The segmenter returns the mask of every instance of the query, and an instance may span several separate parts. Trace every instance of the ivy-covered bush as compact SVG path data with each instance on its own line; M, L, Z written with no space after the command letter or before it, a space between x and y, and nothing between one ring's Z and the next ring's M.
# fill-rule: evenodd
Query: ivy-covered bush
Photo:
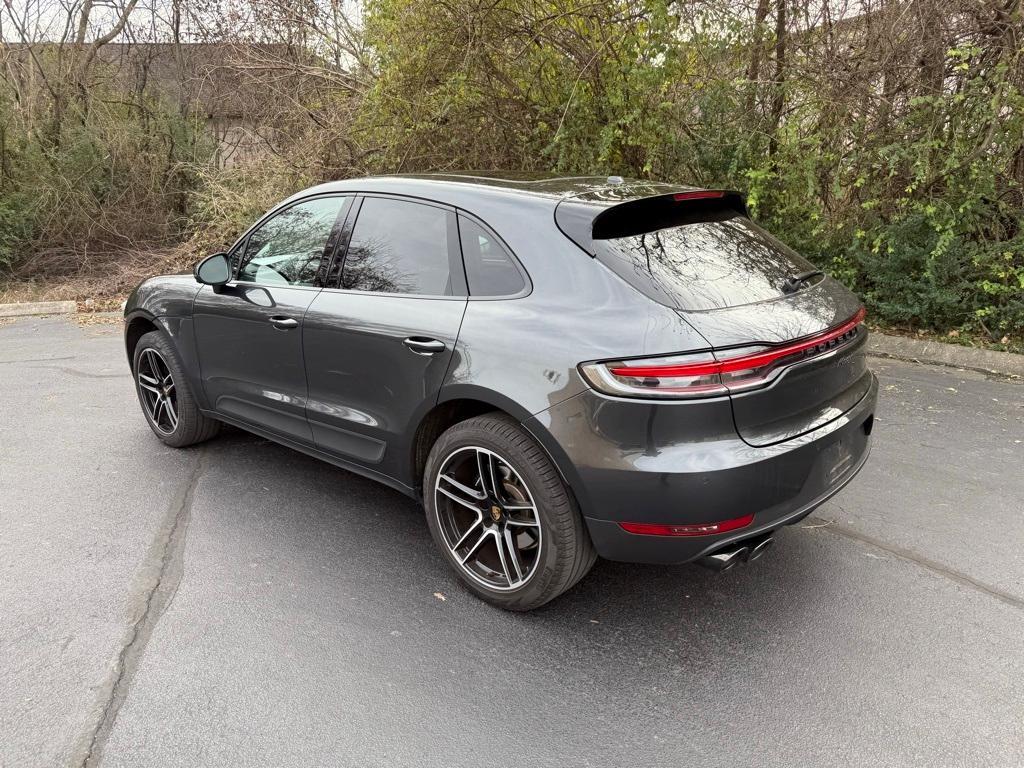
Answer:
M966 3L912 3L899 13L921 13L928 25L910 25L892 7L851 18L830 18L826 3L814 23L784 18L785 40L777 38L779 13L812 12L798 3L762 3L764 18L727 3L610 2L599 9L587 2L504 0L483 4L468 0L439 5L424 0L372 0L367 6L366 33L379 72L360 110L358 136L381 149L372 166L381 171L481 167L631 175L739 189L747 193L753 213L790 244L861 293L875 319L912 329L965 330L1019 345L1024 337L1024 256L1019 225L1024 215L1024 110L1020 12L988 22Z

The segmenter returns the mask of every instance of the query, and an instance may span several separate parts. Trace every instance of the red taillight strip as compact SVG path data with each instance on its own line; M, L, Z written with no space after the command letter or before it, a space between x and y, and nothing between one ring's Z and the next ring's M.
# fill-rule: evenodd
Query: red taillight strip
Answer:
M629 367L623 366L609 369L613 375L639 378L650 377L674 377L697 376L727 373L764 367L780 359L827 343L844 335L860 324L865 319L866 311L862 306L851 319L833 329L825 331L801 341L774 348L768 351L717 361L678 365Z
M696 536L713 535L743 528L751 524L754 518L753 513L741 517L712 523L694 524L658 524L621 522L617 524L624 530L632 534L659 536Z

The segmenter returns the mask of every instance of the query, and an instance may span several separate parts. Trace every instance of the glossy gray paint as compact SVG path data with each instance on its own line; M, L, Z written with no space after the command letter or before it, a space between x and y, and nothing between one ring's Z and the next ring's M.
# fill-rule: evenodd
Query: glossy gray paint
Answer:
M467 302L465 298L433 298L384 295L326 289L317 296L304 319L303 337L309 392L307 412L317 448L366 463L413 486L409 432L435 404L453 355ZM435 354L417 354L404 345L404 339L419 336L444 342L445 350Z
M205 394L212 409L246 422L259 424L288 437L312 443L312 434L306 415L307 389L301 320L319 290L301 287L261 286L235 282L219 288L204 286L194 298L193 327ZM288 318L298 323L292 328L275 326L272 318Z
M590 360L632 358L778 342L817 333L851 317L860 303L830 277L785 299L723 310L687 312L650 300L608 269L561 230L555 214L561 203L595 214L624 200L691 188L633 183L611 189L599 178L522 181L426 176L359 179L321 185L296 195L266 215L311 195L394 195L438 203L475 216L502 239L529 275L530 291L516 298L428 297L361 293L328 288L282 288L238 283L201 289L192 277L158 277L141 284L126 305L126 322L152 318L171 333L200 401L210 414L331 462L368 475L417 496L415 438L426 417L444 403L471 400L506 411L519 420L547 450L574 493L601 554L615 558L677 563L723 543L727 538L665 539L623 533L616 522L708 522L757 512L755 526L739 533L745 536L807 512L855 474L866 456L877 387L862 355L865 333L840 354L795 365L766 389L730 397L685 401L651 401L610 397L591 390L576 367ZM408 336L432 337L446 345L442 353L418 356L401 342ZM296 318L298 327L284 331L268 322L275 314Z
M872 374L868 391L848 412L816 430L775 445L755 448L737 436L726 398L709 402L698 414L685 403L643 402L628 403L588 391L534 417L527 425L536 435L547 436L552 451L564 451L559 463L569 468L592 536L603 557L617 560L668 563L686 562L720 546L802 518L853 478L866 460L878 385ZM733 518L755 512L754 524L732 534L709 537L666 538L628 534L620 529L617 522L649 522L692 524Z

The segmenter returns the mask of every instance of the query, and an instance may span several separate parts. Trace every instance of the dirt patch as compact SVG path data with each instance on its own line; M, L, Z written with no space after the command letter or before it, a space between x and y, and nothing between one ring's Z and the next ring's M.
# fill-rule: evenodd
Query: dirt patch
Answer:
M75 315L75 319L79 326L86 327L92 326L115 325L120 325L123 321L123 315L119 312L80 312Z

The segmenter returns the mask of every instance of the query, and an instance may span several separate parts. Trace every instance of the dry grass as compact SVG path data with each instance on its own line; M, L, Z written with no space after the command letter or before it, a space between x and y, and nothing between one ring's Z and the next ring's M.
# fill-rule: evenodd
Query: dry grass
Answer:
M90 327L110 325L121 325L123 321L123 316L119 311L112 314L107 312L80 312L74 316L77 323L80 327Z
M53 274L53 263L60 258L59 254L43 252L26 261L15 274L0 279L0 303L71 300L78 302L80 311L117 311L128 294L143 280L154 275L188 273L199 256L189 244L174 247L128 251L113 251L96 255L84 263L74 272Z

